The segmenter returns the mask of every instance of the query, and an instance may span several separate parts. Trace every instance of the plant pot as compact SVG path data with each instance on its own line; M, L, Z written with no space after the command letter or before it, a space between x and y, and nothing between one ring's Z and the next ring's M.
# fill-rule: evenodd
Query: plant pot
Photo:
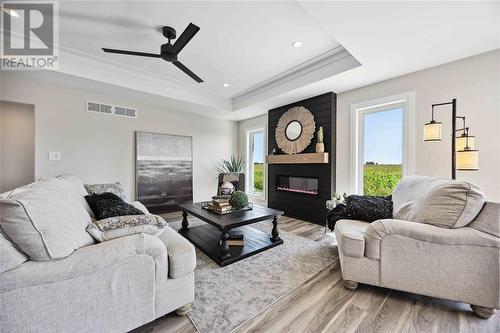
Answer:
M316 152L319 153L324 153L324 143L316 143Z

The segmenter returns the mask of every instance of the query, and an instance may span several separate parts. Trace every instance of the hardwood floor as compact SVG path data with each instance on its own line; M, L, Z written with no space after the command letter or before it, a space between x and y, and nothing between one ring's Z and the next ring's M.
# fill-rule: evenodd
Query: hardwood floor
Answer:
M500 333L500 311L496 312L495 316L486 321L474 315L467 304L460 303L360 284L355 291L346 290L342 283L340 267L337 261L279 300L266 310L239 328L236 332L355 332L359 333L394 332L477 332ZM133 331L135 333L181 333L196 332L195 328L187 317L178 317L174 314L169 314ZM324 227L283 216L279 223L280 230L288 232L320 242L333 243L335 238L324 233ZM177 219L177 217L172 217L168 220Z

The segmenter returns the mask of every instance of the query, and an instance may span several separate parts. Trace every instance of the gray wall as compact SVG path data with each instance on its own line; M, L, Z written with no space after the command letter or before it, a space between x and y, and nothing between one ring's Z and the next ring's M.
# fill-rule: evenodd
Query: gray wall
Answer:
M0 101L0 193L34 181L35 173L35 129L34 106L32 105Z
M204 200L215 194L217 186L215 167L220 159L225 158L236 152L237 132L235 122L174 110L167 105L160 107L148 103L147 99L132 90L121 88L121 96L109 92L105 89L99 93L78 88L68 88L51 83L28 79L15 73L10 73L1 77L1 99L11 101L33 104L35 108L36 144L36 158L35 177L52 176L66 173L78 175L87 183L95 183L120 181L131 198L135 198L135 171L134 130L193 136L193 188L195 201ZM85 110L86 100L108 103L115 105L132 107L138 109L138 119L132 119L86 112ZM49 151L62 152L62 159L58 161L48 161ZM109 91L116 91L110 86Z

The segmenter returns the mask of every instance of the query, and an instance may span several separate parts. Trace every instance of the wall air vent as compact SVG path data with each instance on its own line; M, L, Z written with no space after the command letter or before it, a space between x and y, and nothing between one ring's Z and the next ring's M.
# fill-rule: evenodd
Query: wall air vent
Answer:
M95 102L87 101L87 106L86 110L89 112L95 112L108 114L112 114L112 107L111 105L99 103Z
M87 101L86 104L86 111L90 112L101 113L123 117L133 118L137 118L137 110L131 108L111 105L97 102Z
M137 117L137 110L129 108L116 106L114 108L114 114L118 116L122 116L126 117L135 118Z

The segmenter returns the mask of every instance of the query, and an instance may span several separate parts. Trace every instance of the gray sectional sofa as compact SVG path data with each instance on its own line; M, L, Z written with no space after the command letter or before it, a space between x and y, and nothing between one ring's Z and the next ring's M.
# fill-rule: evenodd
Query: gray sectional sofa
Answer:
M24 187L2 194L0 200L0 323L2 333L17 332L127 332L175 310L183 315L194 298L194 271L196 260L194 247L174 230L169 227L158 237L146 234L136 234L96 244L84 229L92 219L83 197L86 193L81 180L71 175L55 178L47 178ZM145 209L142 205L135 203L138 208Z
M355 289L358 283L362 283L468 303L476 315L485 318L491 317L500 306L500 204L485 201L480 189L466 182L417 176L403 178L393 193L393 219L378 220L372 223L353 220L341 220L337 222L335 232L339 247L339 252L344 285L349 289Z

